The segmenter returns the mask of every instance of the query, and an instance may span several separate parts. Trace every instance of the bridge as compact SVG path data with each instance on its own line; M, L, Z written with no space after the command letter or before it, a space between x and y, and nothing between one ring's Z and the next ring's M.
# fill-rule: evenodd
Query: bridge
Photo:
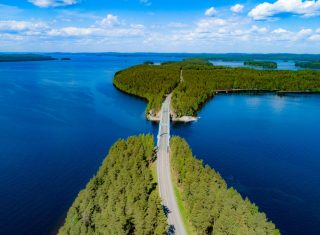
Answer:
M171 94L167 96L167 97L162 105L158 136L157 141L157 146L158 150L157 155L157 173L159 190L163 208L166 215L169 226L168 234L186 235L186 233L181 215L178 206L175 195L171 177L170 158L170 110Z

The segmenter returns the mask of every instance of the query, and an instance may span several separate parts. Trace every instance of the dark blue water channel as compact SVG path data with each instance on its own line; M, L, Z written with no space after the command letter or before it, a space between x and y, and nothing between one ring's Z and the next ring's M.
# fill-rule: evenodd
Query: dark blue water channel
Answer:
M141 133L157 133L157 126L144 120L145 102L117 91L112 85L112 79L115 72L126 67L149 60L157 62L182 59L180 55L142 54L109 54L102 56L90 54L55 54L56 57L71 57L72 61L58 61L11 63L0 63L0 234L49 234L54 232L63 220L66 212L77 194L97 171L109 148L118 139ZM222 174L229 184L256 203L280 227L284 234L320 234L320 151L319 138L320 96L292 96L280 97L270 94L263 95L219 95L209 102L200 113L201 118L197 123L182 125L175 125L171 131L186 138L193 149L194 153Z

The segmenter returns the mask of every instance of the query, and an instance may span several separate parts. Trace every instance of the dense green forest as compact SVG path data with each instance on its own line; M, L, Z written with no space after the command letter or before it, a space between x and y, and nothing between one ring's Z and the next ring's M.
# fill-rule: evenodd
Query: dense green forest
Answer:
M158 66L148 64L136 66L120 72L116 74L114 81L115 86L121 90L131 94L146 98L149 102L147 110L159 111L160 107L165 95L173 91L172 100L172 108L178 117L185 116L195 116L203 104L215 95L218 90L230 90L273 91L292 91L315 92L320 92L320 71L312 71L308 70L298 71L276 70L258 70L246 68L230 68L219 66L214 66L204 59L199 59L192 59L180 62L168 62ZM180 71L181 67L183 70L183 82L179 82Z
M258 67L270 69L275 69L277 68L277 64L276 62L268 61L246 61L245 60L244 65Z
M155 112L159 111L162 103L166 94L170 93L177 85L179 83L180 75L180 68L172 63L167 63L169 64L159 66L150 64L150 62L147 62L143 65L138 65L122 71L117 72L113 81L114 85L119 89L124 92L138 96L144 98L148 101L147 113L155 114Z
M318 61L316 62L296 62L295 65L297 67L312 69L320 69L320 62Z
M76 235L81 234L140 234L166 234L167 225L165 216L162 209L160 200L153 175L150 167L153 161L153 157L154 141L152 136L148 135L143 135L136 137L130 137L126 140L120 140L112 146L107 157L104 161L97 174L87 185L85 189L80 192L69 210L65 223L59 232L60 235L67 234L72 234Z
M219 67L203 65L192 68L184 67L183 74L184 78L184 82L179 84L179 86L174 90L172 98L172 104L174 109L178 116L189 115L196 115L198 111L205 102L213 96L214 96L217 90L227 90L240 89L256 91L257 90L280 91L305 91L320 92L320 71L295 71L273 70L259 70L244 68L233 68Z
M15 62L32 61L41 61L54 60L56 59L50 56L46 56L34 54L0 54L0 62Z
M173 137L171 140L171 165L173 172L173 177L177 186L182 199L182 203L185 209L189 222L197 234L234 235L247 235L251 234L268 235L278 235L280 233L273 223L269 221L264 213L259 212L258 207L249 201L249 199L243 199L239 193L235 189L227 187L226 183L219 174L208 166L204 166L202 162L193 157L191 150L186 142L181 137Z

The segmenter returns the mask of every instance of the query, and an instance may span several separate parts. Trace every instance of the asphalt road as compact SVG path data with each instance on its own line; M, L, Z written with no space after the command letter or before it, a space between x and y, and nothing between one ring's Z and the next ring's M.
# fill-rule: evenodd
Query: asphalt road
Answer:
M169 95L164 102L162 106L161 115L161 120L159 125L158 142L157 165L157 170L158 182L162 204L168 220L169 228L168 234L173 234L182 235L186 234L182 218L179 211L175 195L171 178L170 163L169 147L170 133L170 107L171 95Z

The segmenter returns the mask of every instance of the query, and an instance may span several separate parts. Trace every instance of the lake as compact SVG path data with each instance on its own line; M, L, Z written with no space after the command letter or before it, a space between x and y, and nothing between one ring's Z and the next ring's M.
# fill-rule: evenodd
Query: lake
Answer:
M186 55L170 54L53 54L54 57L71 57L72 61L54 61L7 63L0 63L0 194L0 234L47 234L54 233L62 222L67 211L77 194L97 171L109 148L119 138L123 138L141 133L157 133L157 126L145 120L144 113L146 105L144 101L124 94L115 89L112 84L112 79L116 71L146 61L156 62L181 60ZM284 234L320 234L320 188L320 156L319 139L320 95L280 97L272 94L262 95L219 95L207 104L199 114L201 118L197 123L173 125L172 132L187 139L195 154L222 174L229 184L256 203L280 228Z
M217 66L225 66L234 68L237 67L251 68L258 69L264 69L264 68L246 65L244 65L244 61L232 61L214 60L209 61L214 65ZM295 61L289 60L290 61L276 60L272 60L272 62L276 62L278 66L277 69L278 70L303 70L303 68L297 67L295 65Z

